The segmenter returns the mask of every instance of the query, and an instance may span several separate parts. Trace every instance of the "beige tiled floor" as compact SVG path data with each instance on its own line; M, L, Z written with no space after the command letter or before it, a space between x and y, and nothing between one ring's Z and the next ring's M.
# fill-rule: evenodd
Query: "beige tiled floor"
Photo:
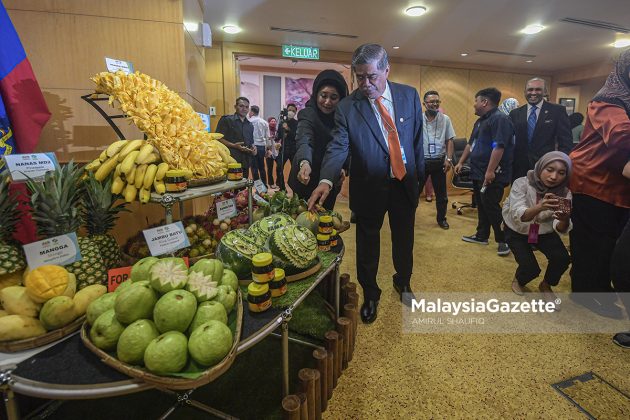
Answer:
M552 383L592 370L625 392L630 394L630 352L612 344L610 335L546 334L528 335L506 334L499 335L403 334L401 330L401 314L398 298L391 285L392 265L388 225L386 221L381 234L381 257L378 278L383 292L379 307L378 318L374 324L360 326L353 360L341 378L324 418L332 419L413 418L533 418L580 419L585 417L551 387ZM415 251L412 284L413 291L509 291L516 265L512 256L502 258L497 256L494 241L488 247L461 242L460 235L475 233L476 213L472 210L459 217L449 206L447 217L452 229L444 231L435 224L435 204L422 201L418 210L415 229ZM356 282L354 232L352 228L343 235L347 248L342 267ZM569 291L569 278L567 272L558 287L558 291ZM350 218L347 203L341 202L336 206L344 216Z

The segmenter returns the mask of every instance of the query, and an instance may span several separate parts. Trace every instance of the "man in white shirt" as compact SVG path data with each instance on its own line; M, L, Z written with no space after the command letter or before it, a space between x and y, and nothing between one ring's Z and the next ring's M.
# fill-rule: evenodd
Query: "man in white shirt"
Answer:
M423 143L425 166L425 181L430 175L436 196L437 224L444 229L450 229L446 219L448 200L446 182L446 172L451 169L454 150L453 140L455 134L450 117L438 111L441 102L438 91L430 90L425 93L423 99L425 110L423 117Z
M263 183L267 180L265 165L265 156L269 146L270 136L269 125L263 118L259 117L260 108L256 105L252 105L250 110L249 119L254 128L253 139L254 137L254 145L256 149L256 153L253 159L252 171L254 180L262 179Z

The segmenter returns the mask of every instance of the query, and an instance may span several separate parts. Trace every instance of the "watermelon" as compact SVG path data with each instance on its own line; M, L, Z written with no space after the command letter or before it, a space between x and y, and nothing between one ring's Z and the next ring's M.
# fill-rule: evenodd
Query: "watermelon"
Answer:
M288 215L284 213L278 213L265 217L252 224L248 230L256 239L257 244L262 247L266 242L271 233L277 229L289 225L294 225L295 221Z
M303 226L309 230L315 235L317 235L319 224L319 217L317 212L305 211L298 215L296 222L299 226Z
M274 257L274 264L278 267L283 268L287 274L293 274L304 271L315 264L317 261L317 241L315 235L308 229L302 226L296 225L290 225L278 229L273 232L268 239L267 246Z
M261 251L261 247L257 244L254 236L245 229L238 229L227 232L222 238L215 252L218 259L221 260L225 267L231 270L241 279L251 278L251 269L253 256Z

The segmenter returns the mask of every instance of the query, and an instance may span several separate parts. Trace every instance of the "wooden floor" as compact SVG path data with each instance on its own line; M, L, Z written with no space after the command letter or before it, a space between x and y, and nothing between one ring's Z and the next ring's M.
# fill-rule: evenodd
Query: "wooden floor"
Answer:
M325 414L328 419L457 418L517 418L584 419L584 415L552 388L552 384L589 371L597 373L625 393L630 394L630 352L613 344L610 335L558 334L467 334L403 334L401 330L402 311L396 294L391 285L392 274L390 234L387 220L381 232L381 256L378 277L382 292L377 321L373 324L360 326L353 360L343 375ZM512 256L502 258L496 255L496 244L491 239L489 247L465 243L459 238L475 232L476 210L469 210L459 217L449 205L448 220L452 228L445 232L435 224L435 204L422 201L417 213L415 231L414 272L411 285L416 294L426 291L509 291L516 265ZM346 252L341 268L356 281L354 231L353 226L344 236ZM567 272L555 290L568 293L570 280ZM350 218L347 203L339 201L337 208L344 216ZM619 418L630 418L630 413Z

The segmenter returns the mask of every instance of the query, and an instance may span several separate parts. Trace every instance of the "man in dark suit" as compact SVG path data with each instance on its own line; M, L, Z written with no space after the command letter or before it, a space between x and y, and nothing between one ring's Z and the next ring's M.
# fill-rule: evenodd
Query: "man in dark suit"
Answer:
M526 83L525 92L527 104L511 111L509 115L513 123L515 131L515 145L512 178L512 182L516 179L527 175L527 171L534 168L535 163L545 154L551 151L558 150L567 154L573 149L572 136L569 119L564 106L550 103L544 100L547 90L545 80L541 78L533 78Z
M412 271L415 214L424 174L424 157L422 139L422 108L417 90L409 86L388 82L389 66L387 54L384 48L375 44L364 44L354 51L352 62L352 69L358 83L358 89L338 103L335 116L336 124L321 167L320 180L309 201L309 209L317 203L323 203L339 175L349 153L352 157L349 180L350 196L350 209L356 214L356 255L358 280L363 289L364 301L360 311L363 323L371 323L376 319L378 303L381 291L376 282L380 252L380 232L386 212L388 213L392 240L392 255L395 272L393 277L394 287L405 305L410 306L413 298L410 282Z

